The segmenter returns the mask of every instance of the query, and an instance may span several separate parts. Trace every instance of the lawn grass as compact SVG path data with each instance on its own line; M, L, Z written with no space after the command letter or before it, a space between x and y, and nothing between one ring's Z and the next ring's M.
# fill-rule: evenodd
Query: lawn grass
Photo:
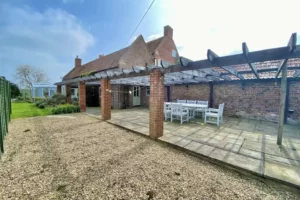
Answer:
M44 109L37 108L35 104L31 103L12 103L12 114L11 118L13 119L20 118L28 117L41 116L49 115L51 114L51 110L46 108Z

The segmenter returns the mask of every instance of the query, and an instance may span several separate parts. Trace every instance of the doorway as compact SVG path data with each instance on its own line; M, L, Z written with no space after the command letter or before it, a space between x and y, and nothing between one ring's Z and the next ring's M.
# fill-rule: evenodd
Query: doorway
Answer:
M140 106L140 98L141 100L140 95L140 87L138 86L134 86L133 89L133 106Z

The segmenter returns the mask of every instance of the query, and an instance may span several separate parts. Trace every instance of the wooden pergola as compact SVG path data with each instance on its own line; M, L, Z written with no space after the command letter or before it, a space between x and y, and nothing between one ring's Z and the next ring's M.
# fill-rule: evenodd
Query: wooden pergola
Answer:
M79 83L79 89L84 87L82 85L86 82L92 82L101 80L101 95L104 99L100 105L110 106L109 102L111 97L105 93L110 90L110 84L150 86L151 90L150 95L150 121L152 110L156 110L152 115L156 118L163 119L161 111L163 106L163 101L161 92L161 85L194 84L223 81L230 81L241 80L245 81L252 80L258 80L262 79L261 74L267 72L274 73L274 77L268 77L268 79L281 79L280 102L280 106L277 145L282 145L283 128L287 109L286 101L287 93L287 73L293 73L292 79L299 80L300 72L300 66L287 67L288 59L300 58L300 45L296 45L297 39L297 34L293 33L290 38L287 46L282 47L250 52L246 43L242 43L242 53L240 54L225 56L219 56L210 49L207 52L207 59L196 61L192 61L184 57L180 57L180 62L174 65L164 61L161 61L160 65L133 66L131 69L124 69L116 67L96 72L85 76L63 81L55 85ZM261 69L257 69L257 64L268 61L279 61L278 66ZM151 98L156 99L155 95L159 95L162 100L161 105L151 102ZM238 65L245 65L249 66L250 70L239 70ZM110 118L110 113L106 114L101 111L103 115L109 116L101 118L105 119ZM153 127L158 127L163 126L155 124ZM160 88L157 94L156 88ZM249 79L248 75L253 75ZM79 100L83 105L83 100ZM159 133L157 137L161 136Z

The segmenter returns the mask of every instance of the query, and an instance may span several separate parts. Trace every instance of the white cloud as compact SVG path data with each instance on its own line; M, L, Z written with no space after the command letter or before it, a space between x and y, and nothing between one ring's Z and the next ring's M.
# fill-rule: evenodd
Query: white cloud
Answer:
M205 1L191 0L182 1L168 0L159 0L154 8L161 19L158 23L160 27L167 24L171 25L174 30L174 39L177 45L181 47L179 53L184 56L194 59L201 59L206 58L207 49L211 49L219 55L226 55L241 50L242 46L242 42L247 42L250 51L283 46L287 45L290 35L294 32L300 32L296 15L300 2L296 0L288 0L284 1L274 0L251 0L230 0L226 1L220 0Z
M24 8L17 8L6 6L0 6L0 24L1 28L0 43L1 43L0 50L1 55L0 60L2 64L1 68L11 76L17 66L23 64L27 64L42 68L50 77L50 81L56 81L67 72L71 68L70 63L66 64L66 60L71 60L77 55L83 55L95 42L93 35L83 29L82 25L79 24L76 17L62 10L56 9L49 9L42 13L34 11L34 10L28 7Z
M62 1L64 4L71 3L84 3L84 0L62 0Z

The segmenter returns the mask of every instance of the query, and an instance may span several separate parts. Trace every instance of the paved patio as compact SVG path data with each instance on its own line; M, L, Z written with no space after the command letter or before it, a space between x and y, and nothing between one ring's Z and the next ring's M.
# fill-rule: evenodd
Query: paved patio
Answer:
M188 123L181 124L178 122L172 122L168 121L164 122L164 136L158 139L184 149L190 152L219 163L225 164L241 171L246 171L264 177L281 181L300 188L300 126L292 125L286 125L284 129L284 136L282 148L276 145L277 133L277 124L263 121L225 117L222 125L218 128L216 125L204 124L201 118L197 118ZM136 108L135 109L117 110L113 110L112 114L112 118L109 122L140 133L147 135L149 134L149 113L148 109ZM100 108L88 108L87 113L93 115L100 116Z

